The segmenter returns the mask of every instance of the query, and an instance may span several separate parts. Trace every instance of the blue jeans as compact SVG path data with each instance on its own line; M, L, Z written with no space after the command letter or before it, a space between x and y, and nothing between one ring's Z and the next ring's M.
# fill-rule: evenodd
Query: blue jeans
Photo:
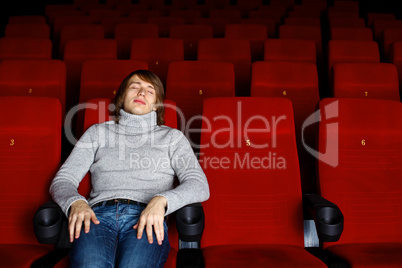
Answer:
M77 268L82 267L88 268L117 267L121 268L130 267L163 267L167 259L170 248L167 231L167 226L164 222L164 239L162 245L158 245L155 233L153 233L153 244L149 244L145 229L141 239L137 239L137 230L132 228L137 222L144 207L132 204L119 204L108 206L98 206L93 209L100 223L98 225L91 223L89 234L84 232L84 225L81 231L80 237L74 241L70 255L71 267Z

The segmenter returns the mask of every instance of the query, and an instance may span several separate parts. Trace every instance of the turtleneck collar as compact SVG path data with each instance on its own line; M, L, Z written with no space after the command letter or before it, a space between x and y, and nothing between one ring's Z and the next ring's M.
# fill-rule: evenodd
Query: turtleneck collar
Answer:
M154 111L150 111L152 112L142 115L137 115L129 113L128 113L122 109L120 111L120 115L119 124L122 125L126 126L139 128L143 130L151 129L157 126L157 113Z

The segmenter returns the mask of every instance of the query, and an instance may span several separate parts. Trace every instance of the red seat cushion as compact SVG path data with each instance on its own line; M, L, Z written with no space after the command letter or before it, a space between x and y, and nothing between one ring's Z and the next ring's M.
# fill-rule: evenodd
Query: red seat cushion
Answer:
M208 247L203 250L205 261L205 267L232 267L230 268L239 267L267 267L267 263L271 267L326 267L326 265L318 259L300 247L295 246L281 245L227 245L223 246L214 246Z
M331 252L353 264L353 268L380 267L402 267L402 243L370 243L366 244L352 244L336 245L328 247Z
M22 268L27 267L27 268L31 266L32 262L46 254L51 250L47 247L38 245L20 244L0 244L0 256L1 262L0 267L15 267Z

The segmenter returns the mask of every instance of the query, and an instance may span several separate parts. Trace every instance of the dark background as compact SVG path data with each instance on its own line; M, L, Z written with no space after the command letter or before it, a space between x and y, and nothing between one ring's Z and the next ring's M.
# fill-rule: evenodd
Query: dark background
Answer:
M10 16L23 15L40 15L44 16L45 12L45 6L48 4L73 4L73 0L9 0L0 2L0 37L4 37L4 30ZM365 18L365 14L368 12L387 13L391 13L395 15L397 19L402 19L402 9L398 8L399 1L395 0L359 0L360 16L361 18ZM328 5L332 6L334 0L327 0ZM295 0L295 4L301 4L302 0ZM269 0L261 0L265 4L269 4ZM172 0L165 0L165 4L169 4ZM230 0L232 4L236 4L237 0ZM100 3L105 3L107 0L100 0ZM198 0L199 5L205 0ZM132 0L133 4L139 1L137 0Z
M0 26L0 36L3 36L4 32L4 28L8 21L8 16L23 15L44 15L44 12L46 4L73 4L73 0L9 0L7 1L1 1L0 6L1 17ZM368 12L379 12L392 13L396 15L397 19L401 19L401 9L398 8L399 1L395 0L359 0L360 11L362 15ZM331 6L333 1L334 0L328 0L327 3ZM296 4L301 4L301 0L295 0ZM269 0L261 0L268 5ZM236 3L236 0L231 0L232 5ZM164 1L168 4L169 0ZM136 0L132 1L136 3ZM202 0L198 1L202 3Z

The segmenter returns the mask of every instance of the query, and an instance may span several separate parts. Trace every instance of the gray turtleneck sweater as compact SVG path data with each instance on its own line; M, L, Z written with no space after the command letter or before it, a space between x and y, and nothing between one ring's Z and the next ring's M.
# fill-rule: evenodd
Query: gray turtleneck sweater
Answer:
M164 196L167 200L167 215L188 204L198 202L203 202L209 198L209 189L206 177L196 158L188 141L181 131L165 126L157 126L156 111L143 115L134 115L121 110L119 124L111 121L91 126L78 141L70 155L57 173L50 187L50 193L55 202L60 206L66 215L72 203L78 200L87 201L90 206L102 201L119 198L132 200L147 203L155 196ZM89 170L91 174L92 189L88 200L77 192L78 185ZM173 184L175 174L181 184L173 189Z

